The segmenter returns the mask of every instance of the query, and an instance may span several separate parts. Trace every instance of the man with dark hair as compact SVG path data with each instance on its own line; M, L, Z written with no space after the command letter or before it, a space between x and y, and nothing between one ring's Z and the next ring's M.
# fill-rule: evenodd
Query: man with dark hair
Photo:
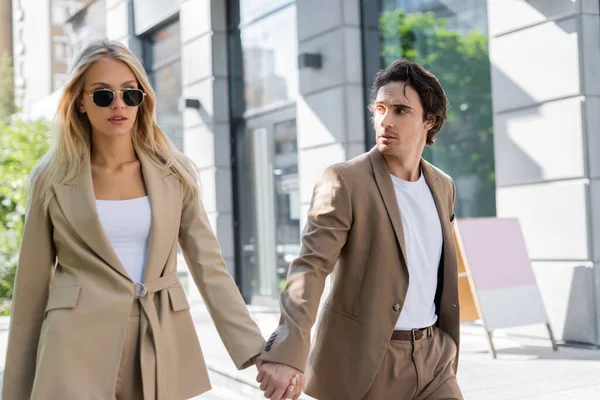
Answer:
M451 178L422 158L424 147L432 144L446 119L447 101L444 92L435 76L414 62L398 60L378 74L373 85L370 107L376 133L376 147L358 157L326 168L315 187L306 225L303 233L301 255L291 263L287 285L280 296L281 323L269 340L260 358L258 379L267 398L278 400L282 399L290 380L305 371L307 383L306 393L320 400L348 400L463 399L456 378L459 338L459 320L457 262L452 230L454 215L455 187ZM335 271L332 289L323 311L309 358L311 328L314 322L327 275Z

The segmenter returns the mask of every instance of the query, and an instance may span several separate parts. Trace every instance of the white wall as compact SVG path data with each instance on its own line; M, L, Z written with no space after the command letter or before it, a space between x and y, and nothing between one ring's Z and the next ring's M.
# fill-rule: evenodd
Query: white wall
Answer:
M598 109L600 96L600 81L598 77L600 65L600 25L599 2L590 0L566 1L547 1L488 0L488 10L494 117L497 196L497 217L519 217L550 319L559 339L600 344L598 317L599 305L595 298L600 298L600 189L600 153Z

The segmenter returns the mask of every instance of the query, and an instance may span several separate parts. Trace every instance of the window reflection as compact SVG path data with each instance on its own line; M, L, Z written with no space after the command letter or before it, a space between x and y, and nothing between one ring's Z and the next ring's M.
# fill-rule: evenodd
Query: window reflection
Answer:
M275 214L277 266L277 276L280 291L285 285L289 263L299 255L300 249L300 204L299 187L296 119L276 123L274 127L274 159L273 171L275 187Z
M277 9L294 2L289 0L240 0L239 5L240 19L242 24L244 24L270 13Z
M180 50L180 23L176 21L149 34L146 38L144 44L144 63L156 94L157 104L157 121L159 125L179 150L183 151L183 121L181 113L178 108L178 103L182 93Z
M249 120L244 136L244 160L238 182L241 186L242 235L243 263L249 284L247 288L253 296L276 297L285 285L290 262L300 254L300 205L296 122L293 107L267 116Z
M106 0L74 0L70 1L50 0L50 16L51 52L52 90L57 90L63 87L68 78L68 73L76 56L82 51L87 44L94 40L103 39L106 35Z
M174 23L170 24L163 28L156 31L150 35L149 40L151 44L151 58L150 62L154 65L159 65L174 59L175 58L180 58L180 25L178 21Z
M249 110L263 107L295 99L297 93L297 81L298 77L296 63L297 50L295 6L291 6L241 29L241 37L243 61L246 109Z
M178 103L182 93L181 87L181 65L179 60L165 66L154 72L154 78L155 82L154 86L157 98L157 121L159 125L171 139L179 150L183 150L183 127L182 116L178 108Z
M380 68L384 68L397 58L407 58L418 62L438 77L446 93L449 103L449 119L437 137L437 143L432 147L426 148L425 157L453 177L457 186L456 214L461 217L495 216L495 182L493 140L493 119L491 99L490 65L488 49L487 24L487 6L485 1L471 0L398 0L394 1L383 1L378 23L380 39Z

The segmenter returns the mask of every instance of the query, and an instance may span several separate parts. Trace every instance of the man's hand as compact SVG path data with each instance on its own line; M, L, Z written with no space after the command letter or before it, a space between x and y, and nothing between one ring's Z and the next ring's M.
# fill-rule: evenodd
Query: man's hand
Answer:
M256 365L259 371L257 378L257 382L261 383L260 388L264 393L265 398L272 400L280 400L289 399L298 400L304 389L305 381L304 373L288 365L268 362L264 362L257 360Z

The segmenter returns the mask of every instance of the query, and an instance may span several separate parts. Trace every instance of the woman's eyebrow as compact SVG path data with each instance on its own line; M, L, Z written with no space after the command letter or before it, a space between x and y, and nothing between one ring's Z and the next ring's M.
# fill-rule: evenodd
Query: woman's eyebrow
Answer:
M94 83L90 86L99 86L107 87L111 86L107 83L103 82L98 82Z
M107 84L109 83L101 82L96 82L91 85L91 86L95 86L110 87L111 85ZM124 87L136 83L136 81L134 80L129 80L119 85L122 87Z

